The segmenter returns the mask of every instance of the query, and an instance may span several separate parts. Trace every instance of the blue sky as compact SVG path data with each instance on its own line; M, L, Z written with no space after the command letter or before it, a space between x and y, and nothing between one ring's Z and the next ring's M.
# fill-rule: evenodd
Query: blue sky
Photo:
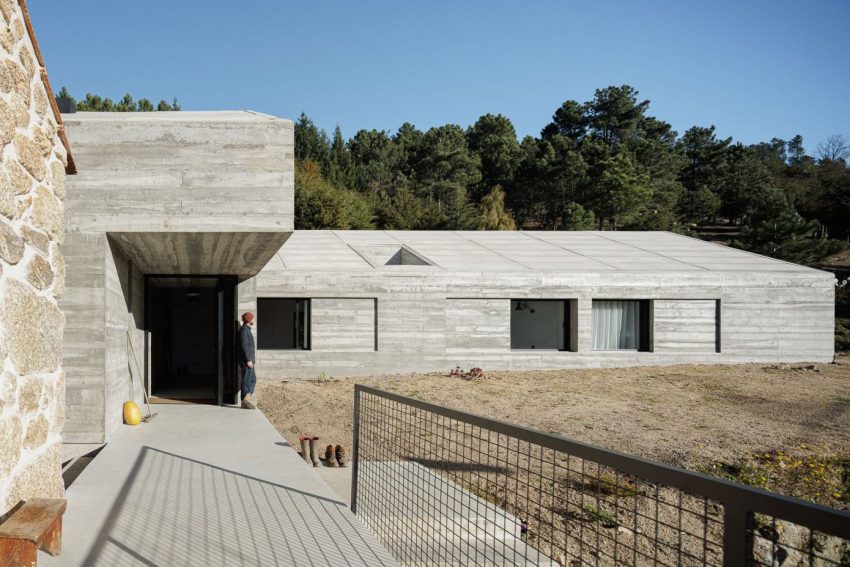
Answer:
M169 0L76 2L39 0L28 4L54 89L65 85L78 98L88 91L118 99L126 92L156 100L177 97L185 110L248 108L294 119L302 110L329 131L338 123L347 137L362 127L394 131L406 120L423 129L446 123L470 124L484 113L502 113L512 120L520 135L537 135L564 99L589 100L596 88L630 83L652 102L650 113L671 123L680 133L692 125L716 125L720 134L748 143L802 134L810 153L828 134L850 134L850 32L850 2L845 0L797 1L595 1L590 2L410 1Z

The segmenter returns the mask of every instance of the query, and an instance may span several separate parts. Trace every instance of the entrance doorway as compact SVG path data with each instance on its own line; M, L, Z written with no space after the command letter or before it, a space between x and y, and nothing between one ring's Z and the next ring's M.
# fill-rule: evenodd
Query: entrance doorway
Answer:
M235 351L236 277L224 276L150 276L146 277L146 323L148 342L151 394L156 400L220 404L238 402L238 390Z

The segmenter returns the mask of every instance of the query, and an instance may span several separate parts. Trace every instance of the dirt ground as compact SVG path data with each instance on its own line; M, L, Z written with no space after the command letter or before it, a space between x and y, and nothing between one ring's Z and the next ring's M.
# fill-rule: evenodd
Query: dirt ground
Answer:
M782 452L809 467L808 462L836 465L834 477L823 486L804 486L799 478L785 482L782 478L763 487L847 509L850 498L850 407L850 356L844 355L835 364L761 364L704 366L690 365L612 369L488 372L484 379L466 380L444 374L379 375L368 377L302 381L260 381L257 386L259 406L277 429L296 445L298 435L319 435L323 442L351 446L354 383L361 383L493 418L501 419L612 449L668 463L759 484L759 465L772 466L766 461Z

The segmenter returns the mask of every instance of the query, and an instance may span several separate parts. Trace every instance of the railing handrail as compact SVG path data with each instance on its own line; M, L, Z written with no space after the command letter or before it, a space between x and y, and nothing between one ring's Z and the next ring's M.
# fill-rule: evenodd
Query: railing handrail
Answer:
M428 402L369 386L355 384L355 426L352 493L352 509L356 507L356 489L360 393L365 393L408 405L429 412L561 452L617 469L625 473L679 489L685 492L715 500L731 508L769 515L795 523L803 523L809 528L829 535L850 539L850 513L720 478L608 449L519 425Z

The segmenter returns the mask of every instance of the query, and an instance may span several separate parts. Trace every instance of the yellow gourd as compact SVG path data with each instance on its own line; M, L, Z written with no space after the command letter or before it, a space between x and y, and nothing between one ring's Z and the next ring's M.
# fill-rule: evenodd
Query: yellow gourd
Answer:
M123 414L125 423L129 425L136 425L140 423L141 419L141 413L140 409L137 404L133 401L126 401L123 405Z

